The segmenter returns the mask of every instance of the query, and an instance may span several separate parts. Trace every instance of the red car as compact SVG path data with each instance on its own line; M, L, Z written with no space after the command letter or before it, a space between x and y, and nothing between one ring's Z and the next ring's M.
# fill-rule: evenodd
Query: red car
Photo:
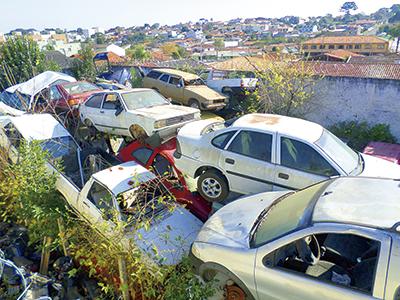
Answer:
M94 93L101 91L101 89L95 85L85 81L80 81L76 82L71 82L54 85L49 88L49 94L50 104L52 108L59 112L62 111L68 111L76 105L84 102L88 97Z
M370 142L365 148L363 152L363 153L378 157L392 162L400 165L400 144L393 144L381 142Z
M125 162L133 160L142 165L146 168L151 170L163 178L163 182L166 188L174 195L178 202L187 205L190 211L203 221L207 220L211 210L211 204L204 199L196 192L192 193L189 189L182 173L175 167L174 162L173 154L176 148L176 139L174 138L155 148L153 148L147 145L144 145L137 141L131 143L125 147L119 152L118 157L121 161Z

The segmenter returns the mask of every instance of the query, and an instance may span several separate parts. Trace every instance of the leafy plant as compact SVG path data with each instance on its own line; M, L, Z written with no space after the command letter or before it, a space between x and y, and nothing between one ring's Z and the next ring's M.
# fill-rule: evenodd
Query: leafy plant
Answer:
M349 121L345 122L340 122L330 127L330 131L340 138L347 142L350 147L358 151L362 152L365 147L369 142L374 141L378 141L391 143L395 143L396 139L390 131L389 125L385 124L381 124L371 125L366 122Z
M82 80L94 81L96 77L96 69L93 60L94 55L94 51L92 45L90 44L82 44L82 48L78 53L79 55L78 59L74 60L74 65L73 63L72 71L74 75L77 79Z

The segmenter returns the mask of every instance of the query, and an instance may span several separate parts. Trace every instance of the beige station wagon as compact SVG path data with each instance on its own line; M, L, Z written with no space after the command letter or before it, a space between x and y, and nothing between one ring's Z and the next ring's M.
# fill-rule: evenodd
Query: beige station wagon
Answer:
M201 78L194 74L172 69L153 69L143 78L143 87L151 88L157 91L167 98L171 98L175 102L203 110L219 110L226 106L228 99L227 97L207 87Z

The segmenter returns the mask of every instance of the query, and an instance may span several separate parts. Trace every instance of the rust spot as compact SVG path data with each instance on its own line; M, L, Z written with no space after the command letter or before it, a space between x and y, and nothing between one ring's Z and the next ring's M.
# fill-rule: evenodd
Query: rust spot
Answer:
M120 166L119 168L118 166L118 170L123 170L124 168Z
M109 171L112 172L112 169L110 167Z
M247 118L247 122L252 124L257 123L264 123L267 125L274 125L280 122L280 117L278 116L270 116L262 115L256 114L258 115L252 115Z
M134 182L130 180L129 182L128 180L128 185L130 185L130 186L134 184Z

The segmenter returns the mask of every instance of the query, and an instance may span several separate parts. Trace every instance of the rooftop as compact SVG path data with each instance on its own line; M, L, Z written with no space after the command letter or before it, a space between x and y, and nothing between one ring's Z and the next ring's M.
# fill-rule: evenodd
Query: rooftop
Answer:
M278 132L285 135L289 136L294 136L308 142L313 143L319 139L322 135L323 127L315 123L311 122L301 119L284 116L268 114L247 114L235 121L232 126L244 127L251 128L255 128L264 130L272 132Z
M318 200L314 210L312 218L314 222L324 222L347 223L370 227L391 229L400 219L400 203L399 199L400 187L400 181L391 179L364 178L360 177L343 177L333 181L327 188L322 196Z
M160 68L158 69L154 69L154 70L172 75L175 75L181 77L185 80L194 80L199 78L197 75L185 72L179 70L164 68Z
M364 43L371 44L376 44L387 43L387 41L381 38L374 36L363 36L359 35L361 36L323 36L311 39L311 40L306 41L303 43L304 45L311 44L366 44Z

